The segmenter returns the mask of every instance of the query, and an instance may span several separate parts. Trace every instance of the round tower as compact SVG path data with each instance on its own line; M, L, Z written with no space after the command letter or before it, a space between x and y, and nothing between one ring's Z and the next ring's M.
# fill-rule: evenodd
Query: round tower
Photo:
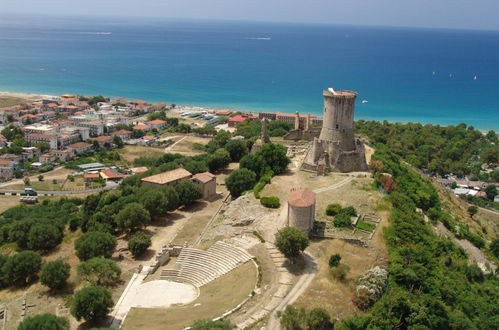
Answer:
M288 225L296 228L300 230L308 233L312 230L315 217L315 209L316 197L315 193L305 188L299 189L292 189L290 194L288 198Z
M348 151L355 150L354 133L353 128L354 106L357 93L350 91L334 91L331 87L327 90L323 91L324 101L324 105L323 126L319 138L321 140L331 141L338 145L342 151Z

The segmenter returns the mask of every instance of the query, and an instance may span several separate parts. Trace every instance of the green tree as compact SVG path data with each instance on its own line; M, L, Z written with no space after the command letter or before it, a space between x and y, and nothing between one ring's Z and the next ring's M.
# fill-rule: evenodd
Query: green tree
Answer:
M230 162L231 158L229 152L222 148L218 148L213 154L209 155L206 162L210 172L214 173L221 169L225 168Z
M151 245L151 240L150 236L143 232L138 232L133 235L132 235L128 241L128 248L134 257L136 257L140 255L146 251Z
M194 323L190 328L192 330L231 330L237 328L232 324L231 324L229 320L219 320L215 321L207 319L208 320L199 320Z
M113 137L113 142L118 148L122 148L124 145L123 141L122 140L119 136L115 135Z
M42 314L28 317L21 322L16 330L69 330L69 323L67 319L50 314Z
M275 244L278 249L286 258L294 260L304 251L309 244L309 240L307 234L294 227L286 227L276 232L275 239Z
M203 194L199 185L190 180L184 179L176 183L175 189L178 194L179 198L179 204L182 205L186 205L186 206L191 204L195 201L203 197Z
M179 204L179 197L177 192L174 187L168 186L157 188L143 187L139 198L140 202L144 205L144 207L149 213L153 217L159 217L163 216L168 212L173 211L178 208Z
M249 170L255 173L257 178L259 178L265 174L266 168L266 163L262 155L257 152L258 153L249 154L240 159L240 168L244 168Z
M129 231L131 232L143 227L150 223L151 219L149 212L139 203L130 203L123 208L117 215L115 219L118 226L121 231Z
M307 315L306 311L302 308L296 308L291 305L287 305L284 311L278 313L280 320L280 324L287 330L299 330L307 328Z
M39 175L38 177L38 181L42 182L44 178L44 176L43 175Z
M248 154L248 148L246 142L241 140L229 140L225 146L225 149L229 152L231 160L234 162L238 162L243 157Z
M2 267L2 272L8 280L9 284L20 285L24 285L32 281L37 275L40 269L41 265L41 259L40 255L32 251L24 251L16 254L12 256L7 259Z
M330 216L334 216L341 212L342 208L340 204L328 204L326 208L326 215Z
M107 258L111 257L112 254L116 246L116 241L115 237L108 233L102 232L87 232L80 237L76 240L75 245L76 254L80 260L84 261L94 257L98 257L103 256Z
M327 311L321 308L313 308L309 313L307 319L308 328L312 330L323 330L330 329L332 325L331 322L331 317Z
M66 284L66 282L70 275L70 265L62 260L61 259L49 262L42 267L40 277L40 282L51 289L59 289L63 288Z
M111 292L101 287L95 286L88 286L78 291L74 294L71 306L71 313L77 320L81 320L82 318L87 321L94 322L102 319L106 317L113 305L113 301L111 296Z
M245 168L241 168L243 169L238 169L234 171L227 177L225 181L227 188L230 192L233 198L239 197L244 191L252 189L256 182L256 177L255 173Z
M328 263L330 267L336 267L340 264L341 258L342 257L338 254L332 254L329 259L329 263Z
M494 238L496 239L493 239L489 246L490 250L495 257L498 258L499 258L499 238Z
M497 194L497 189L495 185L489 185L485 188L485 192L488 200L489 198L492 202Z
M481 154L481 161L484 163L490 164L494 164L499 162L499 148L496 146L492 146L484 149Z
M287 148L282 145L272 143L268 143L263 145L257 153L261 155L265 161L269 169L273 171L275 175L281 174L285 172L290 161L290 160L287 156Z
M28 248L35 250L49 250L61 243L63 238L63 234L61 230L54 225L43 223L45 224L36 224L32 226L29 231L28 238Z
M473 205L471 206L469 206L467 210L470 216L473 217L478 211L478 207Z
M87 281L93 285L111 286L117 284L120 280L121 270L114 260L109 259L96 257L80 263L77 268L78 275L85 281Z

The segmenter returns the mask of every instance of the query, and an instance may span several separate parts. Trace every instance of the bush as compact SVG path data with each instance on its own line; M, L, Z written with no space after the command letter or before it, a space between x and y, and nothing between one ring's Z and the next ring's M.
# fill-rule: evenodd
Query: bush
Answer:
M262 197L260 200L261 205L262 205L268 208L279 208L280 206L280 201L278 197Z
M248 149L245 141L237 140L229 140L224 147L229 153L230 157L233 162L238 162L243 157L248 154Z
M116 239L111 234L102 232L87 232L80 237L76 240L75 245L76 254L80 260L84 261L94 257L99 257L103 256L107 258L111 257L112 254L116 245Z
M336 215L333 221L334 226L337 227L346 227L351 226L352 222L351 223L351 218L348 214L342 213L340 213Z
M136 257L140 255L146 251L151 245L151 237L143 232L137 232L129 239L128 244L128 248L134 257Z
M28 236L28 247L33 250L48 250L53 248L62 242L63 234L61 230L54 225L44 224L34 224L30 229Z
M285 227L277 232L275 236L275 244L279 251L284 254L285 258L294 259L300 255L302 251L304 251L309 244L309 240L307 234L294 227Z
M327 311L321 308L313 308L309 313L307 319L308 328L310 329L317 330L323 330L332 328L331 319L331 317Z
M203 194L199 185L190 180L184 179L178 182L175 186L175 189L179 197L179 205L183 205L187 206L191 204L195 201L202 198Z
M132 232L139 228L145 227L151 220L150 213L140 204L135 202L127 205L116 215L116 222L121 231L128 231Z
M93 285L98 285L109 286L117 284L120 280L121 270L114 260L109 259L99 258L92 258L79 264L77 268L77 271L79 275L83 280L87 281Z
M52 314L43 314L39 315L33 316L28 317L21 322L16 330L69 330L69 324L68 320L64 318L58 317Z
M233 198L238 198L245 191L252 189L256 181L256 177L255 173L247 169L243 168L242 169L238 169L234 171L227 177L225 181L227 188L230 192Z
M89 286L78 291L74 294L71 306L71 314L78 320L84 319L87 321L93 322L105 318L113 305L113 302L110 291L98 286Z
M326 208L326 215L330 216L334 216L338 214L342 209L341 205L339 204L329 204Z
M328 263L330 267L336 267L340 264L341 258L342 257L338 254L334 254L330 256L329 261Z
M0 273L5 276L6 284L17 285L24 285L31 282L32 280L36 278L41 266L41 259L40 255L32 251L24 251L16 254L6 259L3 265Z
M347 275L350 270L350 268L348 265L344 264L340 264L336 267L334 267L330 268L330 273L334 278L338 280L343 281L345 280Z
M353 206L349 206L345 208L343 208L340 212L340 213L345 214L351 217L357 216L357 213L354 207Z
M70 275L70 265L62 260L57 260L46 263L42 268L40 278L40 282L51 289L59 289L63 288L66 284L66 282Z

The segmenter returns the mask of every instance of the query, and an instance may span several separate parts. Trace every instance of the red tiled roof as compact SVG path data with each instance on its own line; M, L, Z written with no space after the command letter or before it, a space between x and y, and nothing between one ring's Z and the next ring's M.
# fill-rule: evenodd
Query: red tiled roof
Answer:
M11 160L1 159L0 160L0 165L8 165L12 164L12 161Z
M119 130L112 133L114 135L127 135L132 134L132 132L127 130Z
M305 188L302 188L298 189L292 190L288 198L288 204L295 207L308 207L314 204L315 202L315 197L316 197L315 193Z
M202 173L198 173L192 176L194 177L191 178L199 180L200 182L205 183L209 182L215 178L217 177L213 174L209 172L204 172Z
M140 124L139 125L133 126L132 129L137 130L143 130L150 129L150 127L146 125Z
M166 122L162 120L156 119L157 120L148 121L147 124L154 125L158 125L165 124Z
M57 135L46 134L42 134L35 133L31 134L27 134L27 137L30 137L44 139L52 139L57 138Z
M161 173L141 179L142 182L146 182L158 184L162 185L165 184L186 178L190 178L192 174L188 171L183 168L178 168L173 170Z
M0 141L7 141L7 140L1 133L0 136Z
M99 137L91 138L90 139L91 141L104 142L112 140L111 136L97 136Z
M84 142L78 142L73 144L68 145L68 147L78 149L89 147L92 145Z
M242 122L246 120L247 119L257 119L257 117L256 116L246 115L237 115L229 119L230 122Z
M119 179L124 178L124 175L116 172L114 170L110 169L105 169L100 171L100 175L105 179Z
M87 173L85 174L84 175L84 179L96 179L100 178L100 177L99 173Z

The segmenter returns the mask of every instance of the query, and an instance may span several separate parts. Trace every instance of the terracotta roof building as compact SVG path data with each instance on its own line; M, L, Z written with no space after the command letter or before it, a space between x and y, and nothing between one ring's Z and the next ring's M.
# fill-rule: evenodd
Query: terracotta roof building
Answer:
M254 120L258 118L256 116L248 115L237 115L235 116L230 118L228 122L228 126L230 127L234 127L239 123L241 123L248 119L250 120Z
M209 200L210 199L216 195L216 176L213 174L209 172L205 172L201 173L198 173L192 176L192 181L199 185L203 194L203 199Z
M189 178L193 175L188 171L183 168L178 168L176 169L161 173L141 179L142 183L148 185L152 186L175 185L179 180Z

